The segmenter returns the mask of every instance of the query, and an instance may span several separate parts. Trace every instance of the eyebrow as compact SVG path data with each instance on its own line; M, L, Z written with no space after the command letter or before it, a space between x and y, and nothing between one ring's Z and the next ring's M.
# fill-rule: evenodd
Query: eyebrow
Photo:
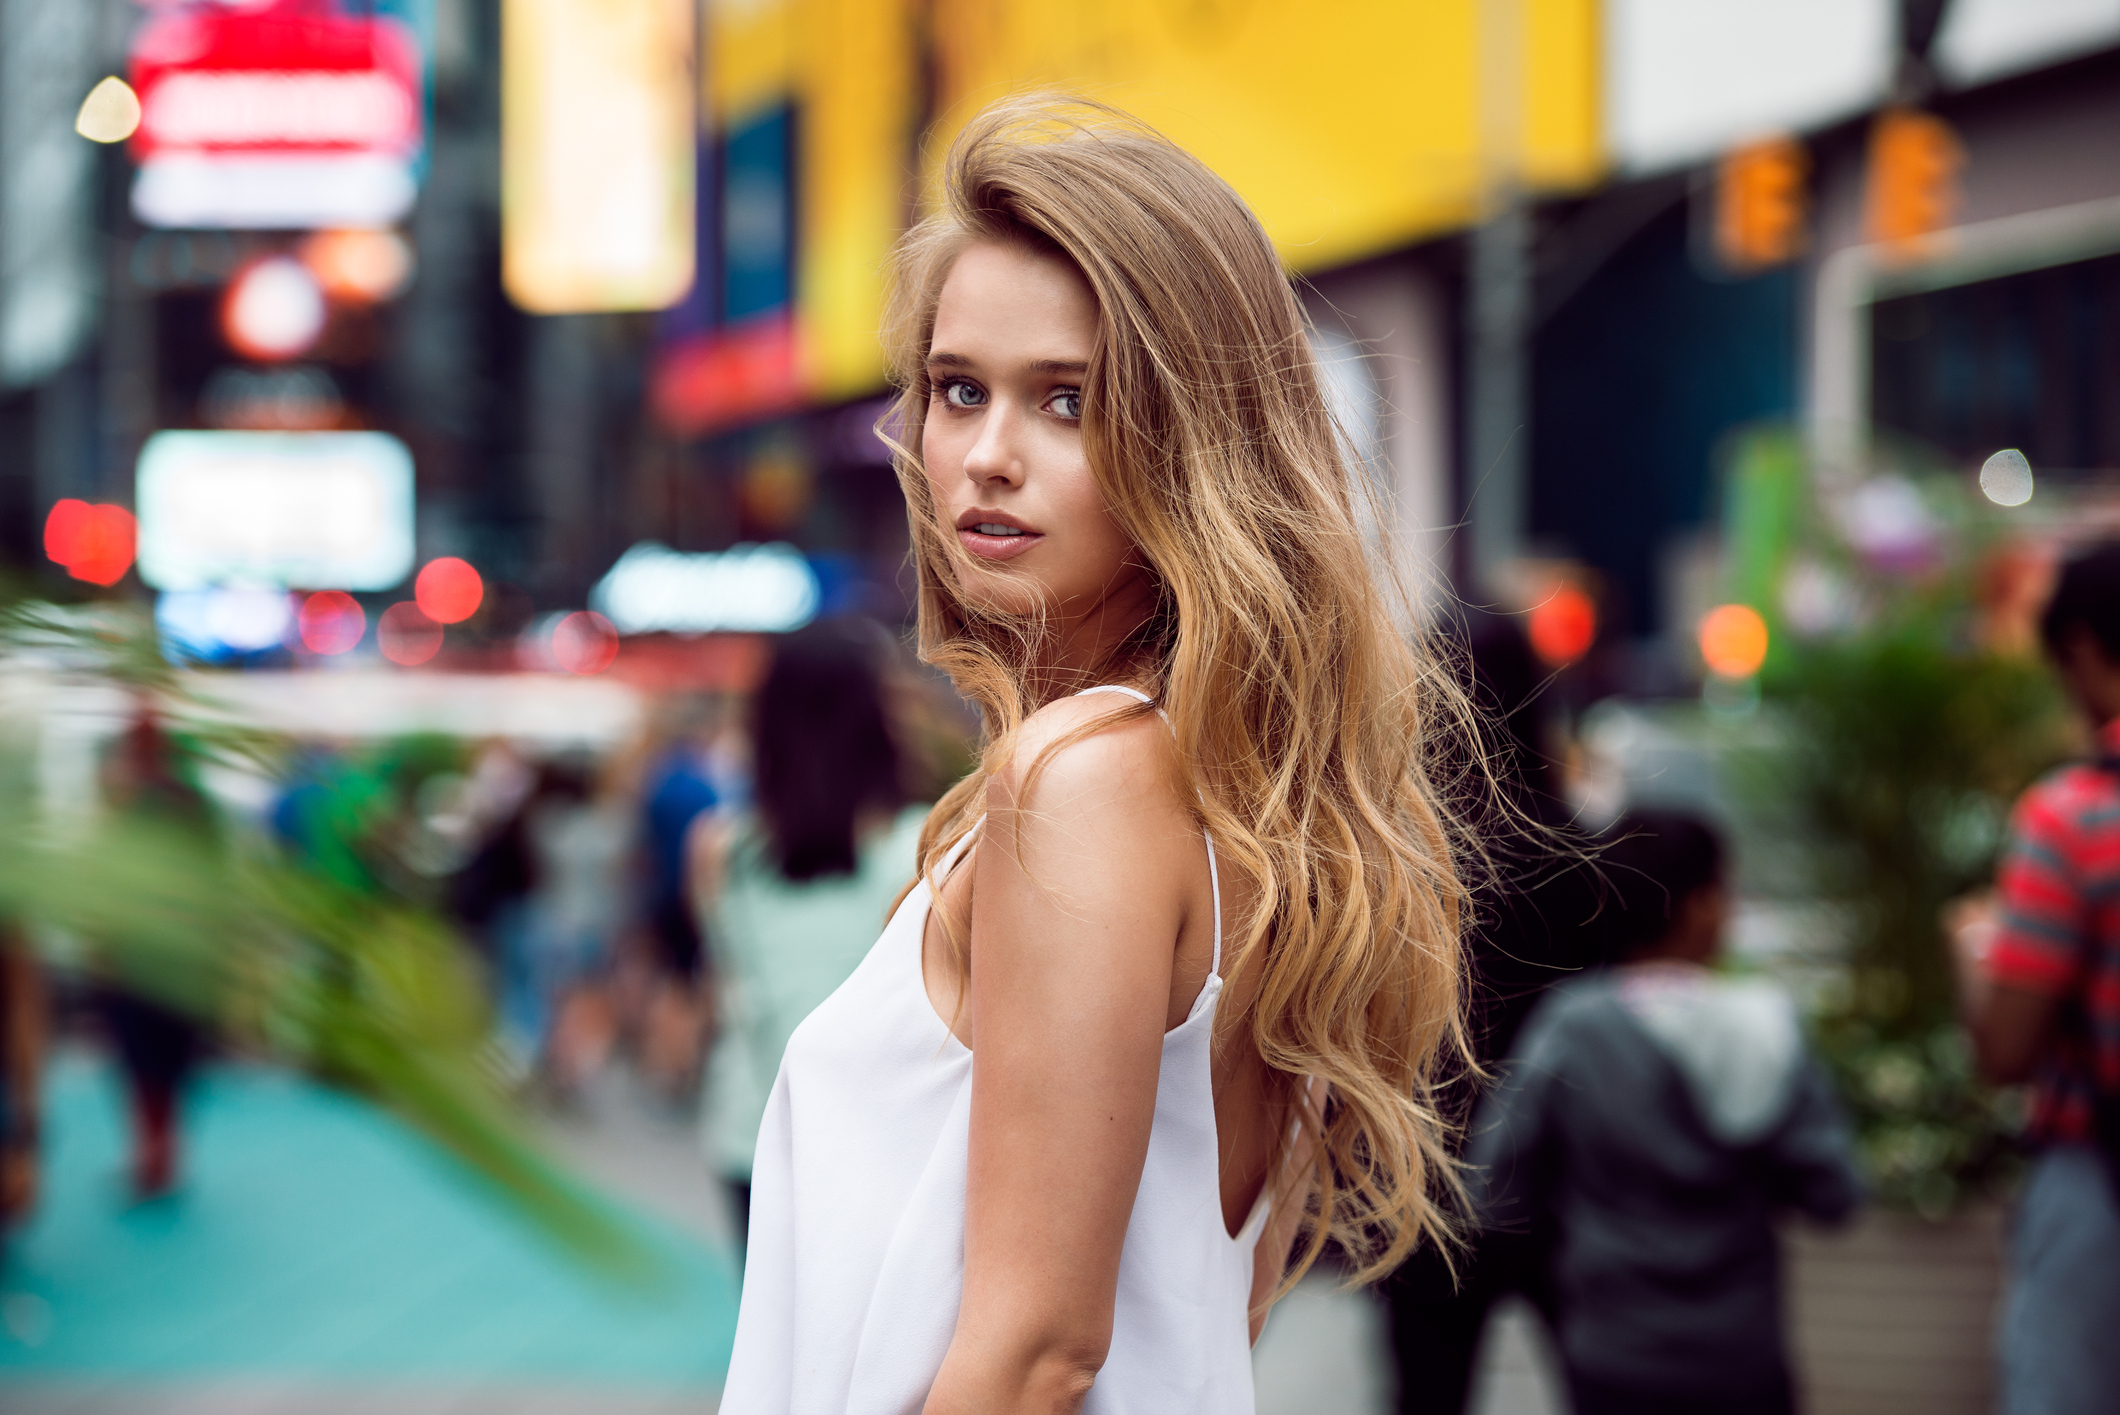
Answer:
M1025 367L1033 374L1085 374L1088 365L1081 361L1042 359L1033 361ZM937 351L928 356L927 363L931 367L969 368L974 366L974 359L959 354Z

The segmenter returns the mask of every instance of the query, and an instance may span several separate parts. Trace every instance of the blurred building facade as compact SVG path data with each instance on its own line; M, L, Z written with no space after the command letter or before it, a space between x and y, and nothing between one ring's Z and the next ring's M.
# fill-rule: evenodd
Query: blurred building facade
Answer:
M2088 478L2118 466L2120 171L2107 159L2120 114L2120 8L2056 0L1458 0L1311 8L1243 2L1089 8L1056 25L1040 6L960 0L548 0L276 0L270 5L0 2L0 554L17 574L63 580L41 538L51 506L68 497L131 506L140 447L158 430L384 430L404 443L416 468L416 560L463 556L491 587L477 627L497 642L545 612L578 608L629 547L651 541L685 554L786 540L814 567L818 607L903 613L901 504L874 426L886 389L878 334L889 245L921 210L948 137L987 100L1029 86L1084 93L1133 110L1200 154L1252 202L1304 286L1342 415L1384 494L1388 533L1414 572L1476 600L1523 607L1569 579L1595 601L1611 686L1652 690L1688 675L1689 558L1715 519L1719 471L1734 433L1766 422L1802 425L1822 457L1854 457L1871 423L1961 463L2016 445L2044 472ZM156 221L137 197L146 138L98 148L74 132L81 101L103 74L141 74L143 33L187 13L389 20L416 47L420 109L410 208L381 222L412 262L397 287L330 303L322 332L294 356L257 357L227 332L232 281L276 253L316 264L308 228ZM1881 122L1910 114L1932 120L1932 166L1899 204L1948 236L1878 234ZM1765 213L1729 228L1733 182L1763 183Z

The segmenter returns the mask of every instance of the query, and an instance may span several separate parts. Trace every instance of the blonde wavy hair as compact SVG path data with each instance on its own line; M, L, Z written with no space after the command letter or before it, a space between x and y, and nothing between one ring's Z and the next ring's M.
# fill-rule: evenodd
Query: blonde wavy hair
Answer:
M1460 930L1469 897L1459 867L1470 846L1440 787L1476 756L1465 697L1449 673L1393 620L1390 576L1370 564L1355 514L1359 467L1330 411L1301 308L1267 234L1239 196L1197 159L1128 116L1094 103L1032 94L989 107L958 136L944 163L940 206L899 242L886 337L899 397L880 427L893 437L918 579L918 650L982 710L988 737L980 766L937 803L920 842L924 876L975 824L1026 714L1080 683L1033 679L1038 620L989 612L960 592L963 552L938 518L922 459L922 429L932 391L926 365L941 288L957 255L975 241L1015 242L1062 254L1081 271L1099 303L1099 329L1082 388L1085 452L1111 514L1130 538L1158 593L1155 612L1100 665L1149 692L1174 730L1179 781L1220 850L1257 884L1257 905L1226 954L1233 1006L1216 1023L1224 1038L1245 1027L1299 1119L1283 1149L1308 1163L1277 1165L1279 1199L1307 1194L1308 1219L1284 1288L1335 1239L1362 1259L1358 1281L1383 1275L1427 1237L1449 1246L1455 1174L1437 1090L1446 1065L1469 1064L1462 1010ZM1308 1105L1307 1076L1329 1083L1328 1103Z

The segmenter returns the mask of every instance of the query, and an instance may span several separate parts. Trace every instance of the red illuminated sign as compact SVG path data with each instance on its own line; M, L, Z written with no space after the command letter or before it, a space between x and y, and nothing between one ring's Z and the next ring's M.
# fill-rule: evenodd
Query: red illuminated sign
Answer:
M317 5L284 1L264 9L185 10L151 20L133 46L133 85L141 100L142 119L131 146L141 160L169 151L363 151L409 156L417 152L422 136L420 65L416 42L403 25L391 19L343 16Z
M803 396L795 328L789 314L777 312L672 343L660 351L651 379L650 402L658 421L673 433L695 436L799 407Z
M411 32L395 19L341 15L324 0L279 0L259 8L182 8L150 19L132 45L132 79L142 107L131 150L142 165L133 200L142 220L159 225L291 226L383 224L401 217L413 194L411 167L423 144L424 109L420 54Z

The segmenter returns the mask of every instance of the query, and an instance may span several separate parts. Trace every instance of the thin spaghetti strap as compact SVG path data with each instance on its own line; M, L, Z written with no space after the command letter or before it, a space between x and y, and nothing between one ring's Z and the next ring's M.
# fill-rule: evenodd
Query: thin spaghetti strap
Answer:
M1223 938L1222 911L1219 886L1218 865L1211 833L1203 829L1210 872L1210 885L1213 913L1213 958L1210 975L1219 977Z
M1141 691L1128 686L1115 684L1104 684L1090 687L1079 691L1073 696L1082 696L1102 692L1115 692L1129 696L1142 703L1154 706L1153 698ZM1157 708L1158 716L1162 715L1161 709Z
M1203 828L1210 870L1210 883L1213 912L1213 958L1210 975L1219 976L1223 940L1222 913L1217 859L1211 834ZM1169 718L1149 695L1129 686L1114 684L1103 684L1080 690L1075 697L1101 692L1114 692L1129 696L1152 707L1169 727Z

